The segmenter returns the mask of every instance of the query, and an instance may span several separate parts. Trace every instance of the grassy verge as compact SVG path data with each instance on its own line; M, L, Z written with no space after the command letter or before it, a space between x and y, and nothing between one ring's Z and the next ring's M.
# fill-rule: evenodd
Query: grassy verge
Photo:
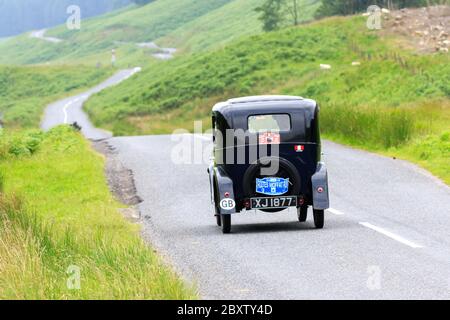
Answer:
M46 105L68 95L73 94L92 87L96 85L114 73L114 69L108 68L68 67L69 66L57 67L44 66L38 67L12 67L0 66L0 113L5 126L9 127L24 128L38 127L40 122L41 116Z
M412 104L406 104L396 108L381 107L377 109L357 109L341 107L337 107L329 113L324 113L322 125L326 137L332 140L389 156L408 160L417 164L428 170L445 182L450 185L450 129L448 125L450 121L450 100L442 98L419 101Z
M111 196L103 174L104 160L92 151L87 141L67 127L58 127L47 133L35 131L11 135L1 134L0 141L0 299L178 299L195 298L195 293L181 282L140 239L137 226L126 221L118 211L121 206Z

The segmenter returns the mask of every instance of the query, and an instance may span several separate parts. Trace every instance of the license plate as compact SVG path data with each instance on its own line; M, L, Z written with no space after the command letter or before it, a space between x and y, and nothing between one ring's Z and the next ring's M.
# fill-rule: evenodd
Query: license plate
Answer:
M252 198L251 201L251 208L254 209L270 209L285 208L292 207L297 205L297 197L295 196L287 196L283 197L261 198Z

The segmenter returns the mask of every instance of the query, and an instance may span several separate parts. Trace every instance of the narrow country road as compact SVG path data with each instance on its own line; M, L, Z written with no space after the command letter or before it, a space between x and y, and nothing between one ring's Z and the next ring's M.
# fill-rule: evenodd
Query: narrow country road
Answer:
M58 125L65 124L72 124L76 121L82 128L82 132L86 138L93 140L100 140L110 138L112 134L104 130L95 128L92 124L87 116L82 109L84 102L88 100L90 96L101 91L106 88L113 86L129 78L141 70L138 66L137 68L123 70L119 71L114 75L99 85L83 93L56 102L48 106L45 111L41 126L42 130L48 130Z
M184 275L198 284L203 298L236 299L398 299L450 298L450 192L449 188L414 166L407 163L355 150L325 141L324 148L329 169L332 209L327 211L325 230L315 230L311 216L306 224L299 224L294 211L272 214L258 212L233 216L233 234L223 235L214 220L205 165L174 165L170 157L175 143L170 136L112 138L110 142L126 166L134 172L139 195L144 201L140 206L146 236ZM205 146L210 144L208 137L191 136L192 140L197 139Z
M57 38L53 37L49 37L45 36L47 29L44 29L40 30L32 31L30 34L30 38L34 38L42 40L53 43L59 43L63 41L62 39Z
M325 230L315 230L310 216L305 224L298 223L295 211L272 214L255 212L233 216L233 234L223 235L216 225L210 200L209 185L205 164L174 164L172 154L179 141L170 136L112 137L108 142L114 147L124 165L133 171L139 195L144 201L140 206L144 236L185 278L197 284L202 297L206 299L442 299L450 299L450 188L424 171L406 162L379 156L328 142L324 143L325 160L329 168L332 209L327 211ZM109 138L93 128L81 109L84 95L67 110L67 118L87 126L82 132L90 139ZM47 110L43 127L47 128L64 120L62 110L70 98L50 106ZM210 149L210 136L185 135L183 143L195 143Z

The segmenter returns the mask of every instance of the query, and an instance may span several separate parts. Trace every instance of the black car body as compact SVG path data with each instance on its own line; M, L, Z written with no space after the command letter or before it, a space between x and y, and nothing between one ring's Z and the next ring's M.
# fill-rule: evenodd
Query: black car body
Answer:
M222 225L224 233L229 233L231 228L231 215L246 210L258 209L270 212L283 210L289 207L297 207L298 217L301 222L306 220L308 206L313 206L316 228L323 228L324 212L329 206L327 169L321 161L321 144L319 126L319 107L315 101L291 96L256 96L228 100L215 105L212 112L212 118L214 134L214 155L208 171L211 185L211 193L218 225Z

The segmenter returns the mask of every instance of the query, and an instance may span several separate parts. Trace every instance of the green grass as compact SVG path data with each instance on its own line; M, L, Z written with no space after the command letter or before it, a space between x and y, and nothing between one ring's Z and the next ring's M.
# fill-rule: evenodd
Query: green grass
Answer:
M205 15L184 25L156 41L163 47L173 47L177 48L182 52L198 52L225 45L233 42L245 36L261 33L262 29L262 23L258 18L260 14L254 10L261 4L261 0L245 0L247 1L234 0L224 6L212 11ZM300 22L311 20L315 12L320 5L320 1L300 0L298 4L300 8ZM291 17L286 16L286 22L290 22Z
M36 64L50 61L75 64L84 63L98 63L109 64L111 57L111 49L116 48L118 55L118 62L124 65L137 61L142 62L145 58L150 61L150 55L135 46L135 43L152 41L164 36L172 31L212 10L217 9L231 0L166 0L154 2L142 7L133 6L110 13L106 15L82 21L81 30L68 30L65 25L49 30L47 35L64 39L63 43L53 44L37 39L31 39L28 34L12 38L0 44L0 63L15 64Z
M36 39L32 39L26 34L6 40L0 44L0 64L40 64L48 62L55 64L68 64L109 65L111 60L111 49L116 49L118 67L125 67L132 65L143 65L155 63L155 59L150 55L154 52L150 49L137 48L136 43L154 41L164 47L175 47L179 49L178 54L202 51L228 43L246 35L256 34L262 32L262 25L254 8L261 4L261 0L164 0L154 2L142 7L131 6L99 17L83 20L81 30L69 30L63 25L48 31L46 35L64 39L66 41L55 44ZM311 20L321 1L309 0L301 0L301 21Z
M209 111L215 102L235 96L262 94L293 94L315 99L322 105L322 129L325 135L338 141L373 150L402 156L421 164L448 182L450 178L448 145L441 136L445 137L449 129L450 59L446 54L421 56L399 49L394 39L383 38L376 32L367 30L363 17L333 18L303 26L251 37L215 51L183 57L145 70L130 81L94 96L87 104L87 109L96 124L112 130L118 135L129 134L168 133L179 127L192 128L193 119L202 119L209 126ZM413 146L428 141L437 143L440 151L424 158ZM332 64L332 70L320 70L321 63ZM353 61L361 61L361 66L352 66Z
M11 134L0 132L0 299L187 299L196 297L194 290L187 288L170 269L165 266L151 249L144 244L139 235L139 226L126 221L119 212L121 205L112 198L103 174L104 160L92 151L87 141L68 127L58 127L47 133L36 131ZM77 284L72 281L74 266L80 270L80 290L70 289L66 283Z
M3 116L4 125L8 127L16 127L23 128L38 127L41 116L46 105L57 100L57 99L94 86L113 73L113 69L100 68L100 69L85 67L66 67L68 66L54 67L45 66L39 67L12 67L0 66L0 112Z

